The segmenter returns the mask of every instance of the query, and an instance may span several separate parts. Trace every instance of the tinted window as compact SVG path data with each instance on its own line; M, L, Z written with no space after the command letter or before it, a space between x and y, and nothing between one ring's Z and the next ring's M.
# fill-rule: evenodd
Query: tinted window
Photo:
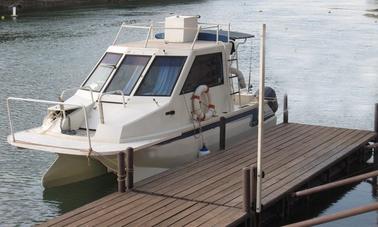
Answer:
M107 53L106 53L102 59L100 63L92 73L90 77L88 79L83 86L89 86L94 91L100 91L106 81L115 68L122 55L123 54Z
M150 67L148 72L144 78L135 95L144 96L170 96L176 83L186 59L186 57L170 56L157 56L154 61Z
M223 74L222 53L217 53L215 54L211 54L196 56L191 69L185 82L181 94L185 93L192 92L200 85L206 85L210 87L219 85L223 83Z
M119 68L113 77L112 80L106 90L107 91L111 91L122 90L125 95L130 95L130 94L139 78L148 62L150 58L149 56L137 56L128 55L124 59Z

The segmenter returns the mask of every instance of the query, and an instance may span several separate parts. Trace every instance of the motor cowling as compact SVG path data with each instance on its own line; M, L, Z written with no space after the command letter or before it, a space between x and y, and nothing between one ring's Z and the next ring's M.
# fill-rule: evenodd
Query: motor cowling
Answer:
M273 112L276 112L278 109L278 105L276 93L274 89L270 87L265 87L264 94L265 98L268 102L268 106L272 109ZM255 94L257 97L259 93L259 90L257 90Z

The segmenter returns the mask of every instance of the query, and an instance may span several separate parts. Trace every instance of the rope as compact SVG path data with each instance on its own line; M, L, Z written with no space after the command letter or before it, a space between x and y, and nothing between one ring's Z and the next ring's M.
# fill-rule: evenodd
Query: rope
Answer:
M112 171L116 173L118 172L118 162L117 162L112 159L107 157L107 155L102 155L102 154L97 152L93 150L90 150L88 153L87 158L88 156L88 164L90 158L93 158L100 162L105 166ZM93 152L96 155L92 155Z
M203 147L204 145L204 137L202 132L202 128L201 121L197 121L199 125L199 134L201 138L201 141Z
M46 118L46 119L50 119L50 116L52 116L56 118L52 121L50 126L46 129L41 132L43 134L44 134L54 126L59 118L61 117L62 113L63 112L60 112L57 114L53 112L49 114Z
M187 101L184 95L183 97L186 109L187 112L189 116L192 116L193 113L189 110L189 108L187 104ZM195 122L193 118L191 118L191 122L193 126L193 130L197 129L196 128ZM197 137L194 133L193 137L196 139L200 138L199 137L199 136Z

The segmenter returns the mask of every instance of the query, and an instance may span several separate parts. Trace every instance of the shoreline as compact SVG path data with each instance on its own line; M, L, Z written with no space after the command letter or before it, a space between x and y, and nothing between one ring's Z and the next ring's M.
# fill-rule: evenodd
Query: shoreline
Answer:
M196 1L200 2L202 0L156 0L158 1L150 0L28 0L4 0L0 2L0 16L10 16L12 13L12 6L16 5L17 9L17 14L23 13L38 12L36 11L56 10L75 9L78 7L105 7L103 6L112 7L136 7L158 5L170 4L175 3L196 2Z
M5 0L0 3L0 14L11 15L12 11L11 7L16 6L18 12L27 12L44 10L51 9L60 9L71 8L79 6L89 6L104 5L111 1L105 0L64 0L66 1L58 0L48 0L38 1L34 0L28 1L15 1Z

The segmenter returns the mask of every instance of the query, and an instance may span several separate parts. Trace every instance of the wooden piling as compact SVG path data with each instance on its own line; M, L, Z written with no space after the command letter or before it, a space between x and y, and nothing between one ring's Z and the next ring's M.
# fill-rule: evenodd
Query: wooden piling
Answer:
M251 175L250 173L251 181L250 179L251 185L251 196L250 194L251 200L251 205L252 209L251 214L251 221L253 224L253 226L259 226L258 223L258 215L256 212L256 205L257 187L257 169L256 165L252 165L251 170Z
M286 93L284 96L283 114L283 123L288 123L288 97Z
M257 169L256 165L252 165L251 168L251 195L252 209L255 209L256 207L256 198L257 176Z
M126 172L127 176L127 190L129 190L133 189L134 183L133 179L134 177L134 164L133 160L134 152L133 148L129 147L128 149L127 147L127 168Z
M372 178L372 188L373 196L375 196L377 195L378 185L378 177L376 176ZM374 130L377 134L378 132L378 103L376 103L375 106L374 126ZM373 156L374 166L378 167L378 148L374 148L374 158ZM378 141L378 135L375 142L377 143Z
M375 106L375 111L374 126L374 130L377 134L378 132L378 103L376 103Z
M126 176L125 165L125 153L123 152L119 152L118 155L118 172L117 176L118 186L118 192L122 193L125 192L126 188L125 181Z
M220 130L219 149L221 150L225 150L226 134L226 121L225 117L220 117Z
M244 168L242 169L243 177L243 210L248 214L250 214L251 208L251 199L250 194L251 196L250 178L251 172L250 168Z

